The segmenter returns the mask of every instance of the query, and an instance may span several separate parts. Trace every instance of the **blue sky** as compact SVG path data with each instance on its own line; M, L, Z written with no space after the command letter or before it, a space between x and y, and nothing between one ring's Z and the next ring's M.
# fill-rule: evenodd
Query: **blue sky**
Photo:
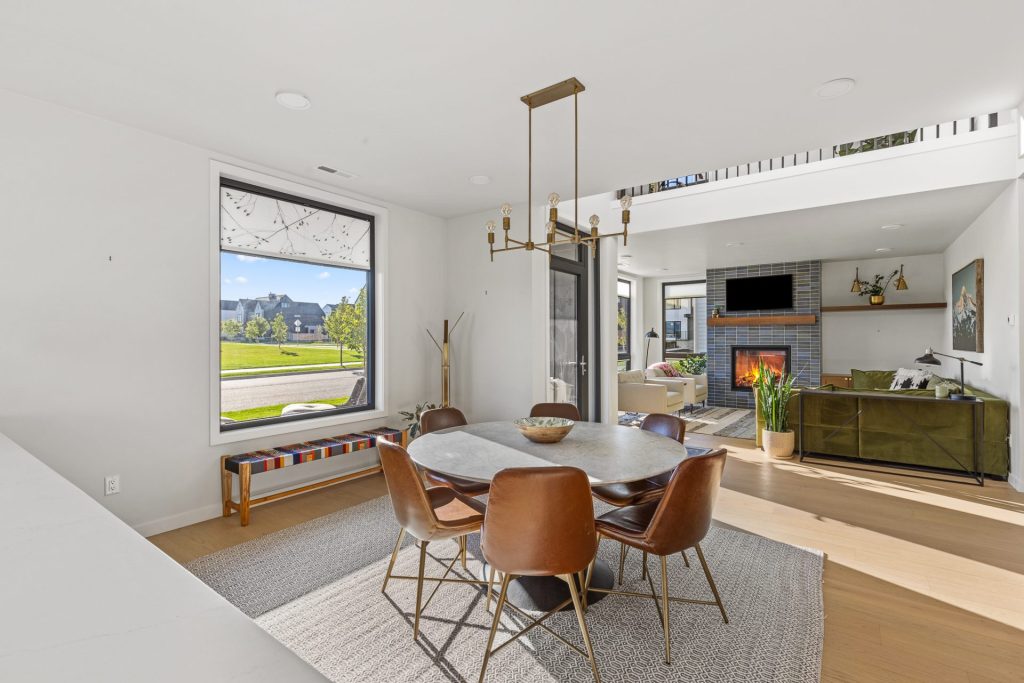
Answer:
M363 271L275 259L269 259L221 252L221 299L255 298L269 293L286 294L295 301L314 302L322 306L331 303L338 303L342 296L348 296L350 300L354 300L359 290L366 282L366 272Z

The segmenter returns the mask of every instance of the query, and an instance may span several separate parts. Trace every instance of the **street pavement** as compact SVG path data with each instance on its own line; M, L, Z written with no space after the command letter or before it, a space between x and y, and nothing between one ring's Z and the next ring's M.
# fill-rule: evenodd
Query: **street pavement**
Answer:
M334 372L322 372L294 375L283 375L251 378L223 379L221 383L221 412L241 410L271 405L309 402L319 399L335 398L349 395L362 371L345 370Z

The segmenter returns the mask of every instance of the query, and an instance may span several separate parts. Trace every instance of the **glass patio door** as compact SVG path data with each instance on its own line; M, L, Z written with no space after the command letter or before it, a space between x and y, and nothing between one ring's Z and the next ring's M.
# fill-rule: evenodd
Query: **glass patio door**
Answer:
M550 368L547 391L548 401L573 403L579 410L582 417L588 419L588 391L590 366L588 357L587 282L587 264L578 256L575 245L556 250L556 255L551 258L550 275Z

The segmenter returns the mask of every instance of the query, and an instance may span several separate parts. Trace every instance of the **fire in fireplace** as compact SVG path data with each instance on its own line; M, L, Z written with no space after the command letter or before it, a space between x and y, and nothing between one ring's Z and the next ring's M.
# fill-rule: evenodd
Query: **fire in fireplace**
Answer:
M732 390L737 391L752 391L753 384L756 379L759 359L763 359L766 365L774 371L779 372L790 372L790 346L732 346Z

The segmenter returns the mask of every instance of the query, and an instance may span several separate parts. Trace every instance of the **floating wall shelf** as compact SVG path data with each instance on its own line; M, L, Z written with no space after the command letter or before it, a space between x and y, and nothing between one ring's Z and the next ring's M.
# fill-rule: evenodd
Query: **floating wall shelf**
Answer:
M781 315L759 316L734 316L712 317L708 318L708 325L714 327L737 326L758 326L781 325L814 325L817 321L817 316L812 314L804 315Z
M885 304L877 306L871 305L835 306L821 306L821 312L848 312L871 311L894 310L931 309L943 309L947 307L946 301L936 303L917 303L895 304Z

